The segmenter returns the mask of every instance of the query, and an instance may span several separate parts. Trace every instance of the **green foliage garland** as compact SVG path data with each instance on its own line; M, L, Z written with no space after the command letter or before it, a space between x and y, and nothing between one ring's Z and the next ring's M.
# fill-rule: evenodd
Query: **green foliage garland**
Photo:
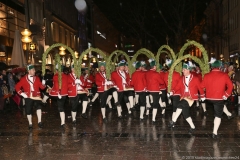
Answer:
M170 92L171 91L172 79L173 72L175 68L175 66L181 62L183 60L190 57L192 55L188 54L186 55L185 55L181 57L180 57L174 62L173 63L169 71L168 80L168 92Z
M61 43L57 43L52 45L43 53L42 58L42 74L45 75L46 63L46 58L49 52L56 47L60 47L61 46L68 50L71 54L73 58L74 64L76 67L77 65L77 60L76 60L74 51L69 47Z
M170 58L174 61L173 62L176 60L176 56L174 52L170 46L166 45L162 45L158 50L156 57L156 63L158 73L159 71L160 70L158 66L159 66L159 59L162 53L167 53L169 57ZM163 49L167 49L167 51L165 50ZM168 50L169 52L167 52ZM168 53L170 52L170 54Z
M61 55L57 54L55 56L55 65L58 65L58 79L59 89L61 89L62 85L62 73L61 75L62 71L62 67L60 61L61 61L60 56Z
M202 44L201 46L201 44L197 42L192 40L188 40L180 50L179 55L178 53L178 57L182 57L186 49L191 45L193 45L199 48L199 49L202 53L204 62L206 64L208 64L208 63L209 59L208 61L208 56L207 52L203 46ZM205 66L204 70L206 71L204 72L209 72L210 70L209 65ZM179 66L182 67L182 66L183 65ZM181 68L180 69L181 71Z
M151 58L155 59L155 57L153 53L147 49L145 48L141 48L143 49L138 50L134 55L132 58L130 63L129 66L130 75L132 75L132 74L135 70L135 69L132 64L137 60L137 58L140 54L144 54L145 55L149 58Z
M81 73L81 68L82 62L84 55L90 54L89 53L90 51L95 52L101 55L106 62L106 58L107 60L105 53L99 49L97 48L92 48L92 47L88 49L81 53L81 54L78 61L78 72L76 73L77 77L80 77ZM106 72L110 69L106 67Z
M131 63L129 62L131 62L129 57L126 52L119 50L115 50L115 51L111 53L107 60L106 64L106 68L108 68L110 69L106 71L107 78L110 78L111 70L113 66L112 64L112 60L111 62L113 56L115 55L115 58L121 56L119 55L124 55L127 61L128 65Z

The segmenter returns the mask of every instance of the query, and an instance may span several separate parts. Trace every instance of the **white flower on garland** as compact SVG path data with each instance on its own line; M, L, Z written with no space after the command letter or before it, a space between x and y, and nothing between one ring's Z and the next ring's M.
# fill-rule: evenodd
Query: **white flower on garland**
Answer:
M172 62L172 60L170 59L166 59L166 65L169 66Z
M154 61L156 61L152 58L151 58L147 61L150 63Z

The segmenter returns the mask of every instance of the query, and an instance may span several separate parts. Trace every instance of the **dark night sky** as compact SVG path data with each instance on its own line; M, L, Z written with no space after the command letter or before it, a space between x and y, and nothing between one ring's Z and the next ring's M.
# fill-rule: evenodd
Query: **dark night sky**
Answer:
M157 45L161 44L166 44L166 36L167 34L172 40L176 34L188 34L197 22L198 22L204 17L203 13L207 6L207 3L211 0L93 0L95 3L117 29L129 37L140 38L144 39L144 41L153 43ZM174 43L174 41L171 42Z

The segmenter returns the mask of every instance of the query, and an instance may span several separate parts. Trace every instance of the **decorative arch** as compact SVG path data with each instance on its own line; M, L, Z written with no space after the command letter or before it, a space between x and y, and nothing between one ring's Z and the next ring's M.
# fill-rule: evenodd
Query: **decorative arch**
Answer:
M155 57L153 53L147 49L145 48L141 48L143 49L140 49L136 52L131 60L130 65L129 63L130 76L135 70L135 69L132 64L134 63L139 55L142 54L146 55L148 58L152 58L155 59Z
M98 58L96 56L92 56L89 60L88 63L88 68L90 71L91 65L90 64L93 59L94 58L95 58L97 63L99 62Z
M174 61L176 60L176 56L175 53L170 46L166 45L162 45L158 50L156 57L156 66L160 66L159 65L159 59L162 53L166 53L169 57L170 58ZM161 70L159 68L159 67L157 67L157 71ZM164 50L165 49L167 50Z
M107 79L108 78L110 78L110 74L112 73L110 73L112 68L113 67L112 62L115 64L117 59L117 57L121 56L119 55L124 55L126 59L128 64L132 63L131 62L130 58L127 54L127 53L121 50L116 50L114 51L110 54L110 55L107 60L106 66L108 66L107 69L109 66L109 70L106 70ZM115 61L112 61L113 56L115 55L114 60Z
M189 40L191 41L186 41L188 42L184 44L184 45L180 50L178 56L178 58L182 57L185 50L191 45L193 45L199 48L199 49L202 53L203 57L203 62L204 64L208 64L208 60L209 61L207 52L203 46L204 45L202 45L199 43L193 40ZM209 69L209 65L207 65L206 68L203 69L206 69L205 72L209 72L210 68Z
M72 56L74 61L74 65L77 66L77 61L73 50L69 47L64 44L60 43L57 43L52 45L43 53L42 58L42 74L45 75L46 63L46 59L49 52L53 49L57 47L60 47L61 46L65 48L69 51ZM56 62L55 63L56 65Z
M84 56L84 55L89 54L90 50L91 51L95 52L101 55L106 62L107 58L104 52L97 48L92 48L92 47L88 49L81 53L81 54L78 61L78 72L76 73L78 78L81 74L81 68L82 60Z
M170 92L172 80L172 76L173 74L174 68L180 64L182 64L182 61L187 58L191 58L193 60L197 63L198 63L200 68L201 68L202 72L202 76L203 76L210 71L208 71L209 66L208 63L206 64L203 62L198 58L194 56L189 55L191 54L186 54L188 55L185 55L181 57L178 58L172 65L169 71L168 80L168 92Z

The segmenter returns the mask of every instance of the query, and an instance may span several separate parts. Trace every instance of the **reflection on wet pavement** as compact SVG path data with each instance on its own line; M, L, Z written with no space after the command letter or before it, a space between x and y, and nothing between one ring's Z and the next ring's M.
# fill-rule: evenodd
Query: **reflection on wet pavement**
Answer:
M191 109L191 114L196 127L196 132L192 135L188 134L189 126L182 116L180 116L174 129L169 129L167 125L171 118L171 106L166 109L166 117L163 119L160 114L157 115L156 124L152 124L151 119L151 115L142 122L139 121L139 111L137 111L131 116L127 116L122 120L118 120L116 110L107 110L106 115L109 123L103 123L100 108L97 104L87 110L89 119L83 119L78 113L77 118L77 125L73 126L69 117L71 114L70 107L66 106L66 127L64 131L60 127L60 119L56 108L53 104L43 107L43 118L44 128L40 130L37 125L37 117L33 114L33 129L31 133L28 129L28 125L26 117L21 111L16 111L12 113L2 114L0 124L0 153L1 159L56 159L60 160L63 159L69 160L82 159L106 160L125 159L135 159L139 160L158 159L208 159L205 157L225 157L225 159L233 158L240 159L240 120L238 116L240 108L228 107L231 112L237 115L234 119L230 120L224 115L220 126L219 133L222 137L216 141L211 138L213 125L213 108L207 105L208 113L208 117L203 116L202 110L198 111L193 107ZM123 113L127 113L126 107L123 107Z

